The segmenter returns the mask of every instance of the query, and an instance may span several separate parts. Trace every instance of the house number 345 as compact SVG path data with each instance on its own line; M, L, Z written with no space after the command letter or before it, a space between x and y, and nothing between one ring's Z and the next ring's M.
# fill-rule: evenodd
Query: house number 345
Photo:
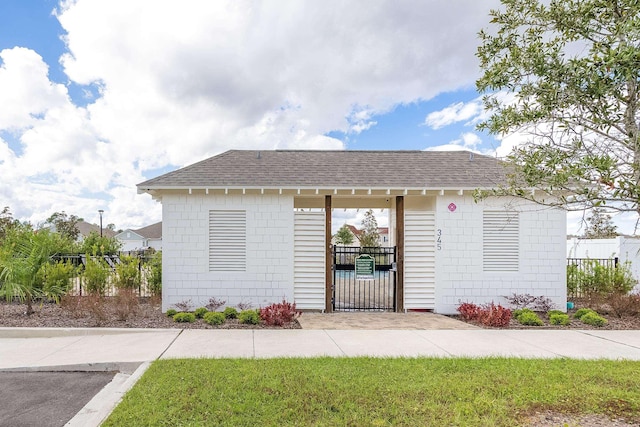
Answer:
M437 229L436 236L436 248L438 251L442 250L442 231L441 229Z

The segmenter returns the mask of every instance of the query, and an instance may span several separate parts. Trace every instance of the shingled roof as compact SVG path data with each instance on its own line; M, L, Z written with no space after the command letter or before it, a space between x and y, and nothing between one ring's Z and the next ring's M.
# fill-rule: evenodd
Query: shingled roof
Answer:
M504 182L504 167L502 162L494 158L463 151L443 152L421 151L311 151L278 150L268 151L231 150L218 155L138 184L139 191L192 188L378 188L464 189L489 188Z

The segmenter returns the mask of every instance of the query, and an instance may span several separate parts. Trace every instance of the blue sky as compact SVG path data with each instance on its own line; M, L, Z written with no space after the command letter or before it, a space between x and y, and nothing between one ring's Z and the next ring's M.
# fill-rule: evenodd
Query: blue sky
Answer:
M466 149L490 155L504 155L509 150L505 142L474 129L483 114L474 81L480 75L475 54L478 30L489 26L488 11L500 5L498 1L393 0L301 2L294 0L186 0L179 3L118 0L0 0L0 174L0 207L9 206L16 217L38 223L57 211L65 211L97 223L99 209L104 209L106 221L120 228L141 227L162 219L160 206L147 195L136 195L136 183L230 149L310 149L399 150Z

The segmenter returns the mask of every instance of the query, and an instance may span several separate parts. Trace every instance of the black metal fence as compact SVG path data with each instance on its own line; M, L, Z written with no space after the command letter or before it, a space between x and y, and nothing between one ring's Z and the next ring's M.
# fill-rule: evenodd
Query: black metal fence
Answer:
M75 267L74 275L71 280L71 285L70 294L81 296L86 293L84 286L84 282L82 273L86 267L88 258L94 261L100 261L102 265L109 270L107 281L104 288L104 296L114 296L117 292L117 288L115 283L117 278L117 266L122 263L122 258L126 256L134 259L137 264L140 283L136 289L139 296L144 297L149 297L155 295L148 283L152 273L150 263L153 257L151 253L136 251L130 252L119 252L115 254L92 256L85 254L57 254L51 257L52 261L69 263Z
M338 311L395 311L395 294L396 280L395 271L396 251L394 247L353 247L333 246L333 293L332 298L333 310ZM374 269L365 276L356 276L356 259L362 255L368 255L373 259Z

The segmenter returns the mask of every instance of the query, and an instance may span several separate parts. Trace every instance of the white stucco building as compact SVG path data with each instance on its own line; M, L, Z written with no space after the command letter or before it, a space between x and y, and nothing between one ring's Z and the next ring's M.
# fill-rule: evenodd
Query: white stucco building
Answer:
M332 209L357 208L389 209L389 239L395 248L394 263L388 262L394 311L428 310L452 315L460 302L507 304L504 297L515 293L550 297L560 310L566 308L566 213L558 209L546 208L515 198L491 198L475 203L473 190L494 187L504 181L503 165L494 158L462 152L386 151L247 151L233 150L139 184L138 191L150 194L162 203L163 273L163 311L188 298L196 305L204 305L211 296L226 300L228 305L249 301L256 307L286 299L295 302L300 309L331 311L335 309L335 274L331 243Z

